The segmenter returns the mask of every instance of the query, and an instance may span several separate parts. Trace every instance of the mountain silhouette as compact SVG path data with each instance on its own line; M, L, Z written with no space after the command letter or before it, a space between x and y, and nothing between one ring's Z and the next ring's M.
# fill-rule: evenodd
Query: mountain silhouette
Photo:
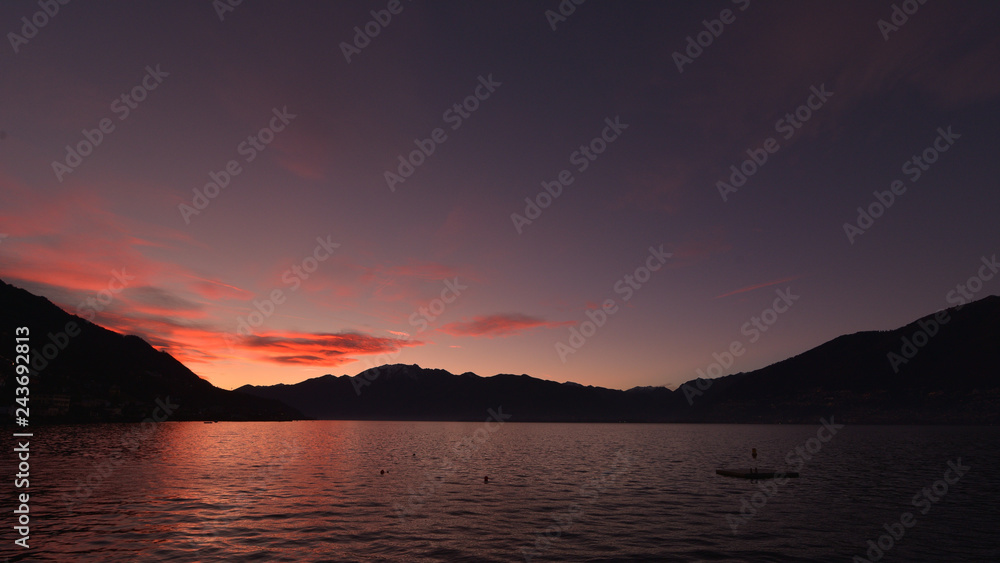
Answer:
M695 404L707 398L700 410L705 420L744 422L773 419L768 409L794 420L836 412L846 421L874 423L952 423L997 424L1000 420L1000 304L1000 297L990 296L978 301L923 317L896 330L861 332L836 338L804 353L752 372L735 374L715 380L705 395L694 398Z
M164 401L177 406L169 420L287 420L299 418L372 420L483 420L497 414L510 421L622 422L811 423L830 415L845 423L940 424L1000 424L1000 297L994 296L932 314L894 330L862 332L841 336L803 353L758 370L707 380L692 380L672 390L661 386L619 390L544 380L525 375L500 374L489 377L400 364L375 367L354 376L327 375L291 385L244 386L232 392L216 388L168 354L157 350L138 337L119 334L67 313L48 300L0 281L0 341L10 344L0 347L0 384L10 416L15 412L15 328L29 326L31 349L30 405L32 422L99 422L144 420Z
M244 386L236 391L282 401L315 418L371 420L484 420L488 409L501 407L516 421L802 423L836 415L838 421L853 423L960 424L998 424L1000 417L1000 297L990 296L974 303L929 315L896 330L863 332L841 336L808 351L764 368L709 380L691 380L673 391L663 387L639 387L624 391L543 380L524 375L503 374L485 378L472 373L455 375L443 370L396 364L372 368L352 377L327 375L292 385Z
M156 414L169 420L288 420L302 417L301 413L279 402L217 388L198 376L170 355L155 349L139 337L119 334L67 313L46 299L0 281L0 380L6 404L5 412L15 415L14 393L16 370L15 330L21 326L29 328L32 371L29 382L29 422L86 422L141 421ZM156 408L161 405L177 405L168 414Z

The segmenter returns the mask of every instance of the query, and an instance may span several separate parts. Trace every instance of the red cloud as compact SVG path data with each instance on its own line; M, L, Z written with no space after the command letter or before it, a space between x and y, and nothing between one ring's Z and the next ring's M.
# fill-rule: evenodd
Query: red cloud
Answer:
M106 288L113 271L127 269L128 273L142 279L150 275L170 273L180 268L148 258L145 251L151 248L164 249L180 242L190 244L190 239L185 235L169 229L142 224L109 211L107 202L95 193L81 190L55 198L44 198L16 184L5 195L5 209L0 212L0 222L9 235L2 249L3 259L0 275L33 289L47 285L69 291L92 293ZM142 237L133 236L135 232L147 233Z
M751 291L757 289L791 281L798 279L802 276L792 276L777 280L749 286L732 291L715 297L715 299L718 299L745 292Z
M569 324L573 322L559 322L547 321L521 314L499 314L495 315L478 316L467 322L454 322L443 326L438 330L454 336L478 336L493 337L513 335L534 328L541 327L552 328Z
M235 286L224 283L222 281L202 278L191 275L185 275L196 280L189 285L190 289L203 298L212 301L216 301L224 299L249 300L256 296L253 293Z
M362 272L358 279L366 286L374 286L373 297L387 301L397 301L401 300L411 302L419 300L422 295L422 289L427 281L439 281L459 276L455 270L445 265L432 262L420 262L412 261L406 264L388 267L379 266L371 267L360 266Z
M423 342L373 336L351 332L335 333L315 333L281 332L243 337L235 340L236 347L255 353L257 359L273 363L328 366L336 366L354 361L353 355L369 355L397 352L404 347L421 345Z

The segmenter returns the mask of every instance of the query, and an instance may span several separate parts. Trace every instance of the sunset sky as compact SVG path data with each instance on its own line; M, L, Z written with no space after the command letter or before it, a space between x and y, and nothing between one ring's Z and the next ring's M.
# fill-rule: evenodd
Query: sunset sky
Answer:
M243 2L231 9L226 1L69 3L50 16L33 0L0 3L3 30L0 135L0 277L115 331L138 334L219 387L295 382L329 373L350 375L381 363L413 363L460 373L514 373L621 389L641 385L676 385L698 376L737 340L745 350L723 373L758 369L848 332L894 328L955 303L946 297L1000 250L1000 110L1000 2L908 2L856 1L585 2L563 17L558 2ZM1000 293L1000 278L980 281L974 298ZM859 221L859 206L879 217Z

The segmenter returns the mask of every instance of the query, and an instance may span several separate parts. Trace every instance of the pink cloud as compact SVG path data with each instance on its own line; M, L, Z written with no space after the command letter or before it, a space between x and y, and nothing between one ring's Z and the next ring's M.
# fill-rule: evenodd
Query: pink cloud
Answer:
M777 280L758 284L749 286L725 293L714 298L718 299L758 289L775 285L792 281L800 278L802 276L792 276Z
M257 360L274 363L325 366L337 366L355 361L354 356L379 354L396 352L404 347L419 346L424 342L372 336L355 332L329 333L306 333L286 331L242 337L236 340L236 346L241 349L252 352Z
M514 335L535 328L551 328L572 324L572 322L552 322L521 314L495 314L497 315L478 316L469 321L453 322L443 326L438 330L454 336L481 336L490 338L494 337Z
M247 300L255 297L254 293L218 280L207 279L191 275L186 276L197 281L189 283L189 288L203 298L212 301L228 299Z

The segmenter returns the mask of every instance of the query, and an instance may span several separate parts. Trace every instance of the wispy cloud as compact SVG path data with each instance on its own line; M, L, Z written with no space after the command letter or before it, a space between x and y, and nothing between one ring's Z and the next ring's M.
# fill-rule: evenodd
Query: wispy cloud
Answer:
M455 336L472 336L495 337L514 335L535 328L552 328L572 324L572 322L559 322L549 321L521 314L495 314L497 315L478 316L468 321L460 321L447 324L439 328L442 332Z
M762 288L771 286L792 281L800 278L802 276L792 276L786 278L749 286L725 293L714 298L715 300L733 295L747 292Z
M338 366L355 361L355 356L396 352L404 347L418 346L424 343L417 341L373 336L354 332L326 333L273 332L240 338L236 343L237 348L252 352L257 360L281 364L313 365L320 366Z
M183 274L187 277L197 281L190 283L189 288L203 298L212 301L226 299L248 300L255 296L253 293L238 287L223 282L219 280L215 280L203 278L189 274Z

